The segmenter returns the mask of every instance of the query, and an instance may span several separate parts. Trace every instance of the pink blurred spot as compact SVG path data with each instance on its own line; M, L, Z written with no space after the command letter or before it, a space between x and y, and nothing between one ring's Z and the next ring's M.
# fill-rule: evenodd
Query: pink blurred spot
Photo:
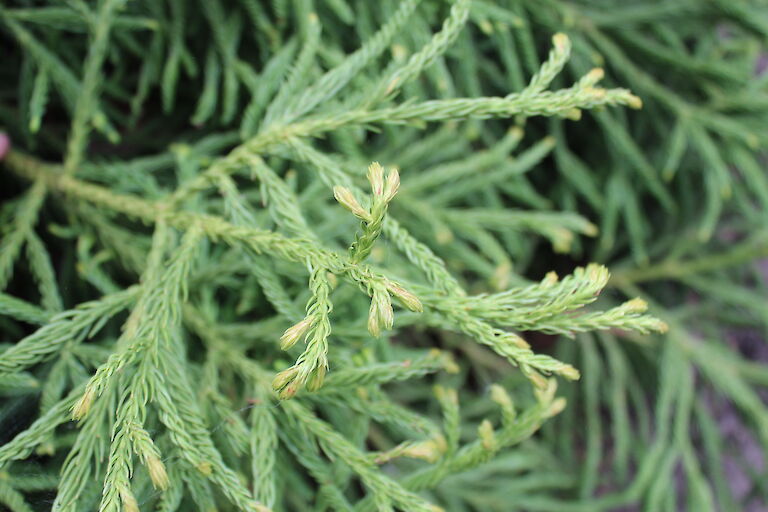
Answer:
M0 161L4 157L9 150L11 145L9 137L4 133L0 132Z
M768 258L765 258L758 260L757 263L758 270L762 276L765 280L768 280Z
M756 76L760 76L768 71L768 52L763 52L757 60L755 72Z

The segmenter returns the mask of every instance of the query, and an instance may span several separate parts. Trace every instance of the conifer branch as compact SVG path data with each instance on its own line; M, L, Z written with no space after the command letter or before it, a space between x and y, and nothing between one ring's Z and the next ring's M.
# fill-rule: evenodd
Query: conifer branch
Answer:
M7 201L0 208L0 430L9 434L0 449L0 507L27 512L46 504L56 511L303 510L612 510L616 508L742 510L765 502L756 465L728 435L767 447L768 414L759 394L768 372L753 336L765 330L765 212L768 207L768 180L762 170L768 96L764 50L766 8L756 0L664 3L605 0L599 10L586 1L386 0L375 2L288 0L189 3L109 0L78 2L0 7L0 31L9 44L0 71L0 171ZM728 478L734 466L751 490L734 494Z

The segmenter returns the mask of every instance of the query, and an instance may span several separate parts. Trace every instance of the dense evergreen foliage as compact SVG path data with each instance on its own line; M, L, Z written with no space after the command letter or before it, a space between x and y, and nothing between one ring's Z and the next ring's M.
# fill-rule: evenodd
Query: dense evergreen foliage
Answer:
M762 0L270 0L9 0L0 7L0 173L0 504L13 511L340 510L466 511L757 510L768 505L768 411L765 388L768 383L768 176L764 150L768 142L768 5Z

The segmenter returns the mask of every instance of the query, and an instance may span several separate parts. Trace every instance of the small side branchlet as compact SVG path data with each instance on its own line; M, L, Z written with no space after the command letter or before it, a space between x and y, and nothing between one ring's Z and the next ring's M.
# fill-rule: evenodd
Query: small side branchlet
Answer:
M685 427L709 416L708 403L693 394L705 375L762 428L765 414L751 384L766 380L763 367L721 354L704 340L688 340L678 327L663 347L659 371L638 380L630 351L614 341L628 332L665 332L667 324L647 314L648 302L634 298L639 281L667 279L708 290L723 287L729 299L740 293L719 269L766 255L762 232L748 245L735 236L734 251L695 258L696 240L685 240L671 260L652 263L675 239L659 238L649 221L680 208L680 219L702 217L685 172L688 160L712 164L702 176L706 189L703 233L714 236L729 200L759 220L768 194L754 146L761 144L761 83L753 72L754 43L744 61L726 66L704 60L715 38L689 52L660 53L657 39L689 38L651 19L634 29L621 10L601 14L559 1L522 8L458 0L445 9L418 9L419 0L399 0L393 10L362 1L352 10L341 0L312 13L311 2L229 2L207 1L191 11L183 0L169 0L167 13L145 0L104 0L47 7L0 8L0 28L14 43L4 76L19 76L19 84L0 83L2 95L18 102L0 112L17 142L0 133L0 171L31 185L21 199L0 209L0 310L3 335L0 384L19 397L40 395L39 418L0 448L0 507L30 511L24 500L57 485L54 510L83 507L101 494L101 510L135 512L144 507L267 511L286 507L343 510L442 510L426 499L446 497L459 508L477 507L444 481L448 477L496 479L489 471L470 471L530 436L567 405L557 394L556 378L580 379L579 369L529 345L519 333L536 332L579 338L557 347L584 370L585 379L568 387L587 418L561 426L521 453L537 487L496 485L517 507L556 507L577 494L591 501L603 463L592 426L611 415L614 439L610 463L632 479L648 467L665 469L644 482L653 504L677 467L686 471L698 502L728 508L728 496L707 495ZM631 450L636 429L627 404L651 397L630 387L648 381L658 383L658 410L675 406L675 436L658 436L650 450ZM556 251L617 263L624 275L612 282L601 264L529 282L547 262L533 236L544 237ZM615 115L610 106L643 107L631 91L604 86L604 64L614 80L631 82L654 108L639 133L633 116ZM560 438L579 466L538 464L551 437ZM574 145L572 124L595 109L590 127L603 136L595 148ZM633 61L646 54L685 65L659 80ZM695 103L670 88L687 69L706 79L707 87L695 87ZM409 170L401 188L399 168L371 163L366 172L370 193L357 189L358 164L375 156ZM198 129L181 138L150 127L179 125L190 114ZM574 33L553 35L549 55L536 55L549 42L536 31L557 24ZM639 416L643 441L668 431ZM360 222L351 247L347 245L345 209ZM511 387L492 384L487 394L470 385L498 375ZM718 445L714 427L701 420L705 448ZM377 30L349 56L347 36L363 34ZM418 378L442 372L432 397ZM723 6L686 8L710 20ZM402 334L387 340L395 321L395 304L415 314L397 311ZM739 306L761 315L751 289ZM668 143L660 140L652 128L676 125ZM607 285L606 308L587 308ZM596 255L578 236L600 236ZM163 113L143 107L154 96L162 97ZM39 480L21 475L30 464L45 474ZM527 378L534 387L517 385L504 369ZM627 28L614 43L612 26L618 18ZM25 152L63 156L50 164ZM728 23L743 25L744 12L734 10ZM212 43L203 56L197 55L201 35ZM61 424L79 419L77 438ZM177 94L186 80L200 95ZM327 187L343 209L327 207ZM548 116L550 123L526 122L531 116ZM490 410L501 421L475 419ZM121 135L131 138L118 148L109 148ZM742 93L728 84L756 84ZM643 208L663 206L650 218ZM699 271L719 271L699 281ZM458 396L469 405L463 418Z
M394 313L391 302L390 296L386 289L377 285L372 291L371 301L368 318L368 331L375 337L380 336L382 329L391 329L394 321Z
M310 392L318 390L323 384L328 367L328 338L331 333L330 314L333 308L330 297L332 287L327 269L320 267L312 270L310 278L310 288L312 295L307 305L307 315L303 320L286 330L280 341L281 349L286 350L293 346L303 336L307 341L305 349L292 367L277 374L272 382L272 387L282 399L292 398L298 391L305 387Z
M339 186L334 187L334 196L339 203L351 212L358 218L362 220L360 232L356 234L355 240L349 250L349 258L351 263L356 264L365 260L370 253L376 240L380 236L384 219L389 204L396 195L400 185L399 172L395 169L391 169L385 180L383 167L377 162L373 162L368 169L367 177L372 191L369 210L365 210L359 203L349 189Z
M505 423L509 424L513 423L516 417L516 412L513 400L507 391L499 384L493 384L490 389L490 394L491 398L501 409L503 418Z

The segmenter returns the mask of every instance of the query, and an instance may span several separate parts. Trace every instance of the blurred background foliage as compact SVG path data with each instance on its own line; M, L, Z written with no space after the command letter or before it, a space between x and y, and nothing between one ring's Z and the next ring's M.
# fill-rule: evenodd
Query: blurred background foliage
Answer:
M319 240L338 248L347 245L358 221L333 204L327 187L340 172L358 184L371 160L400 169L402 186L389 214L440 258L462 286L473 294L494 293L540 281L550 269L563 276L590 262L604 263L613 273L597 303L605 310L638 295L670 326L668 334L647 336L614 329L568 337L524 331L535 352L550 354L582 371L579 382L559 382L568 406L534 435L479 466L447 477L424 495L447 510L650 510L764 510L768 505L768 394L768 293L768 178L765 149L768 141L768 4L759 0L500 0L472 0L460 29L394 97L382 95L386 105L449 98L502 97L523 90L546 61L553 34L566 33L572 44L571 56L550 88L568 88L595 67L603 69L605 87L626 87L642 99L643 109L601 108L530 118L520 113L509 118L341 126L319 138L276 147L262 156L299 199L298 206ZM287 125L301 117L305 92L322 77L391 21L404 2L253 0L45 2L15 0L0 6L0 120L17 150L72 167L77 178L153 201L198 175L220 156L274 123ZM393 334L374 341L365 332L366 301L338 300L334 330L353 344L338 357L362 364L399 360L434 346L453 354L460 372L388 384L379 411L318 398L323 417L356 445L385 453L403 439L403 423L380 419L418 410L429 431L443 414L451 447L474 439L482 418L499 416L488 386L501 382L522 408L534 403L521 372L461 334L448 333L414 313L397 312ZM188 349L196 391L216 445L231 466L255 435L249 408L250 385L203 354L227 339L272 369L290 364L263 346L302 316L308 273L282 261L242 260L242 253L211 248L189 283L194 298L184 316L222 322L213 331L194 323ZM5 293L42 306L31 310L6 301L0 329L6 347L33 331L26 322L44 324L51 314L133 284L146 265L152 234L146 227L119 219L88 203L31 205L18 199L28 183L4 171L2 178L4 244L27 210L36 229L14 273L10 253L0 254ZM277 492L274 510L336 509L366 494L339 462L327 460L295 428L281 435L280 457L272 461ZM88 376L120 332L110 321L104 343L86 343L73 364L58 358L30 373L3 375L0 438L6 443ZM367 102L364 95L432 40L453 7L448 1L422 0L404 20L382 53L354 72L340 94L310 108L315 115L329 115ZM0 472L0 500L13 511L47 510L53 502L60 469L78 430L66 425L39 444L36 454ZM255 185L241 172L232 181L245 203L254 206L258 226L286 230L264 175ZM411 282L418 274L385 233L370 260ZM189 473L182 503L236 508ZM138 470L134 489L143 507L172 510ZM85 151L72 150L72 119L84 114L92 134ZM425 464L392 457L382 471L396 479ZM185 204L220 212L233 208L209 192ZM443 395L442 410L432 397L434 383L457 390L462 413ZM99 501L100 484L84 489L80 511ZM317 478L326 471L345 497L341 502ZM103 63L89 72L87 56L101 50ZM53 266L34 258L42 244L48 248Z

